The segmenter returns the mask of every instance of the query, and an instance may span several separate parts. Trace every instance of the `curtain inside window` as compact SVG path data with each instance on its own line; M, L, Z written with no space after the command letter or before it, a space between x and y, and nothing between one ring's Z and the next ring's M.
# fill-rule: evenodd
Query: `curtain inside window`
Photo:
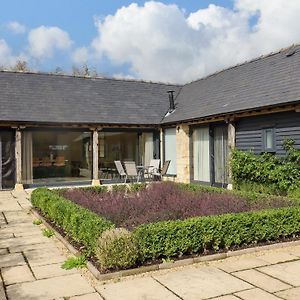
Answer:
M194 174L194 180L206 182L210 182L210 158L209 135L209 128L207 127L203 127L205 128L200 128L194 129L193 134L193 152Z
M171 161L168 170L168 174L171 175L175 175L177 174L176 165L176 128L169 128L164 130L164 159L165 161L169 160Z
M32 184L33 182L33 163L32 156L33 158L32 145L32 132L28 132L24 131L22 134L22 177L23 183L28 184Z
M153 133L143 133L144 139L144 159L143 164L146 166L150 166L150 160L153 159L154 144L153 141Z
M228 151L227 132L226 127L216 127L214 130L214 160L215 182L218 183L227 183L228 172L227 163Z

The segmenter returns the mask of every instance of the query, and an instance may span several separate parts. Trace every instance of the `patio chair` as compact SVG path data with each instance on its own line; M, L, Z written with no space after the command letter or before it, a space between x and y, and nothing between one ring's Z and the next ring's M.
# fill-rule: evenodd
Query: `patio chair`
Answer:
M161 180L163 176L165 176L167 173L171 160L168 160L164 162L161 172L157 171L159 172L154 172L153 175L154 180L156 178L158 178L158 180Z
M148 178L152 177L153 179L153 175L154 173L158 173L160 169L160 159L151 159L150 161L150 165L148 167L145 171L145 175L148 175Z
M133 161L125 161L124 164L126 170L127 178L134 179L135 177L138 183L140 180L141 175L140 172L137 171L136 163Z
M125 181L123 182L126 183L127 179L127 175L122 165L121 161L114 161L115 165L121 179L123 177Z

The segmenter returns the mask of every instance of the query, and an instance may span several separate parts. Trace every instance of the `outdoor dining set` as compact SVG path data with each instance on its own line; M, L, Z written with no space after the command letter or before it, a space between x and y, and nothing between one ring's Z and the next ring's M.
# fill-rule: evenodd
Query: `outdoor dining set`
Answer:
M147 180L160 180L166 175L171 161L169 160L165 161L161 169L160 166L160 159L151 159L149 166L138 165L133 161L123 161L125 162L118 161L114 161L116 168L121 179L123 179L126 184L127 180L134 182L141 182Z

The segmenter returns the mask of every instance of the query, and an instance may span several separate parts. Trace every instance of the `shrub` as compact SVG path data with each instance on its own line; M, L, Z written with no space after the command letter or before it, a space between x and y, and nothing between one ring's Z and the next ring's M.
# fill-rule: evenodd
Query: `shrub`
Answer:
M99 215L103 216L111 221L118 227L124 227L130 230L141 224L145 224L165 220L185 219L190 217L212 215L263 209L273 207L287 206L292 204L285 199L272 196L260 196L259 201L256 194L246 195L250 199L246 199L243 192L234 193L220 189L216 194L214 187L213 192L207 190L195 192L185 191L182 186L171 182L150 184L146 189L141 189L138 194L125 194L121 192L104 193L100 195L87 193L84 190L72 189L66 191L65 197L84 207L89 209Z
M255 244L259 242L264 242L273 241L285 237L289 237L300 234L300 207L284 208L252 212L246 212L235 214L227 214L218 216L214 216L191 218L186 220L166 221L139 226L133 233L138 245L142 261L154 259L181 257L182 255L199 254L204 253L209 250L229 249L230 247Z
M93 252L97 243L98 237L107 229L115 226L109 221L97 215L90 211L79 206L57 194L45 188L39 188L34 190L32 194L31 199L33 206L39 209L43 214L60 227L77 242L82 243L85 247L85 251L89 254Z
M287 154L283 157L279 157L269 153L264 153L260 155L256 155L251 152L245 152L235 149L232 153L231 165L234 183L237 188L241 189L248 186L258 192L265 192L286 195L290 186L300 181L300 150L294 148L294 141L290 140L286 140L284 143L284 148Z
M288 193L289 198L296 199L300 200L300 181L296 183L289 188Z
M101 268L106 269L123 269L131 267L135 265L138 259L138 249L136 245L135 241L130 232L125 229L121 228L117 228L115 229L109 229L102 233L101 237L99 238L98 245L96 249L96 255L100 264Z

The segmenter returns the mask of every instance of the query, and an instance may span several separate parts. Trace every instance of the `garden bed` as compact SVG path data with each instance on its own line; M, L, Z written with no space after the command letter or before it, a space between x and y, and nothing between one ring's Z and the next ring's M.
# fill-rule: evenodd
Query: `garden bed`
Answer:
M82 246L87 256L91 257L95 260L95 253L99 253L99 247L105 251L111 253L110 263L104 266L98 263L99 268L102 272L151 264L167 260L173 260L242 248L259 244L266 244L276 241L296 238L300 231L300 208L296 202L283 197L236 192L230 192L225 190L199 186L168 183L158 183L148 186L133 186L133 191L125 191L123 187L108 193L105 188L71 189L56 191L51 191L44 188L35 190L32 195L32 202L35 207L62 232L74 241L74 245ZM98 239L107 230L112 231L105 243L99 244ZM121 238L116 234L115 227L122 227L127 229ZM124 250L126 258L125 263L121 265L114 263L120 261L120 256L124 255ZM112 243L113 248L108 251L107 244ZM134 259L130 259L130 255L134 255ZM120 249L115 252L111 250Z

